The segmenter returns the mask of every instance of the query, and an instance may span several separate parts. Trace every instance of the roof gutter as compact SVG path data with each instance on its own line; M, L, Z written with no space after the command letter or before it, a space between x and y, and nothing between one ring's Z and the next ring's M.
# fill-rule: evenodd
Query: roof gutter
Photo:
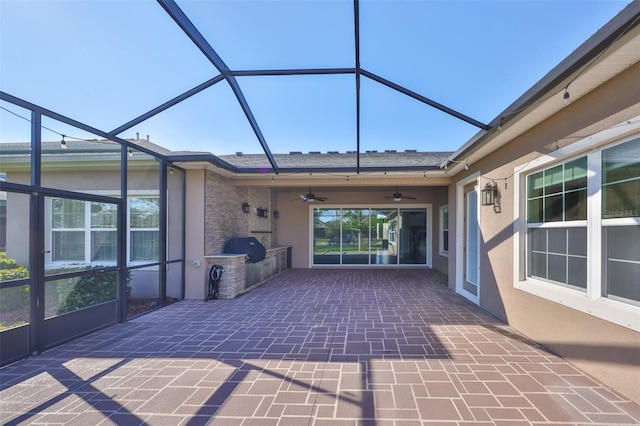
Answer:
M215 166L219 167L234 173L240 173L240 170L235 166L221 159L213 154L209 153L199 153L197 154L187 154L167 155L166 158L169 162L173 163L184 162L199 162L203 161L208 162Z
M272 168L267 166L263 167L254 167L236 166L210 153L195 153L191 154L185 154L167 155L166 160L172 163L191 162L206 162L236 174L272 174L277 172ZM303 173L352 173L357 174L358 166L309 167L284 167L280 166L277 173L286 173L290 174ZM428 166L422 165L394 166L359 166L360 172L426 172L439 171L441 167L433 165Z
M408 166L346 166L324 167L284 167L280 166L278 170L280 174L317 173L348 173L357 174L379 172L421 172L442 171L438 166L420 166L416 165ZM274 169L255 167L241 167L237 169L241 173L258 173L262 174L274 173Z

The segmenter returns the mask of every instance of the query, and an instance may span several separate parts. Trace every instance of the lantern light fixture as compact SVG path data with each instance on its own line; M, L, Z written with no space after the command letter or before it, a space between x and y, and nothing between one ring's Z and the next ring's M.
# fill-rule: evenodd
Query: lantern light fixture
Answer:
M498 196L499 191L496 182L492 181L493 182L488 182L482 190L482 205L493 205L497 202Z

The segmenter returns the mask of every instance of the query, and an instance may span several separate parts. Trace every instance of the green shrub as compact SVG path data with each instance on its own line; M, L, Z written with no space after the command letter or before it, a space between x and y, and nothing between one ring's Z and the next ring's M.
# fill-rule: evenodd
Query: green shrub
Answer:
M0 281L9 281L13 280L29 278L30 274L28 269L24 266L16 266L16 267L8 269L0 269Z
M7 311L22 307L29 303L29 285L6 288L1 290L0 303L0 311ZM30 278L29 270L24 266L18 265L13 258L7 258L5 252L0 252L0 282L5 281L9 281Z
M0 252L0 269L12 269L17 267L20 265L17 265L14 259L6 257L6 252Z
M55 306L59 304L58 313L70 312L107 301L116 299L117 291L117 270L107 272L98 272L85 276L59 280L56 287L47 286L44 290L51 288L54 293L45 290L47 300L46 305L51 307L55 310ZM28 305L30 296L30 286L26 285L3 289L0 298L0 310L4 312ZM14 259L6 257L6 253L0 251L0 281L6 281L29 278L30 274L28 269L24 266L18 265ZM92 265L78 268L61 268L57 270L49 270L48 274L62 273L85 269L100 269L105 267ZM131 291L129 284L131 278L131 273L129 270L126 277L127 285L127 299L130 295Z
M61 302L59 310L60 313L70 312L90 306L116 299L117 291L117 271L110 271L108 272L100 272L78 278L72 278L63 283L58 283L58 292ZM127 298L131 290L128 284L130 281L130 272L127 273Z
M7 281L26 278L29 278L29 270L24 266L22 266L16 263L15 259L6 257L6 252L0 252L0 281Z

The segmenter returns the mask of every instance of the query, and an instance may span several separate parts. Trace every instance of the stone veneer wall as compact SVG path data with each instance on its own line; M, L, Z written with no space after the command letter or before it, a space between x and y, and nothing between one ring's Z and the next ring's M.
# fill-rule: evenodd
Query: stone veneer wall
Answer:
M205 256L214 255L223 252L224 245L230 238L255 236L266 248L276 246L277 219L273 219L273 212L276 208L276 196L269 188L261 187L237 187L232 185L230 180L207 170L205 181ZM268 208L268 216L265 218L257 216L257 208ZM249 203L251 207L251 213L242 213L242 205L245 201Z
M279 219L275 219L273 216L273 212L278 210L277 205L277 195L275 191L270 191L270 218L271 224L270 222L271 238L271 246L274 247L278 245L277 236L277 227Z
M272 211L270 205L270 189L262 187L249 187L247 190L247 201L251 207L251 213L247 214L248 224L248 236L253 236L267 248L271 247L273 245L270 224L272 220ZM257 216L257 208L268 209L267 217L261 217Z
M226 242L233 237L244 237L249 236L247 222L248 214L243 213L241 209L242 203L247 201L247 189L235 187L225 178L208 171L207 170L205 184L205 255L221 253Z
M231 299L236 297L245 291L245 255L239 255L219 254L221 255L209 256L205 257L207 273L213 265L217 264L223 267L222 275L219 284L219 299ZM205 300L208 294L208 274L205 283Z

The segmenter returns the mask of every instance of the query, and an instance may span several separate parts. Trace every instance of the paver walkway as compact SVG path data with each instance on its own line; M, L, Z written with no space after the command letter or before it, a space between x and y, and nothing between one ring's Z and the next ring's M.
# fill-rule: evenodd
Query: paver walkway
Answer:
M564 424L640 424L640 408L527 339L445 287L443 275L427 270L356 270L316 269L290 270L253 291L234 300L184 301L101 331L20 362L1 371L0 422L4 424L153 425L204 424L227 425L358 425L397 426L447 424L473 425Z

